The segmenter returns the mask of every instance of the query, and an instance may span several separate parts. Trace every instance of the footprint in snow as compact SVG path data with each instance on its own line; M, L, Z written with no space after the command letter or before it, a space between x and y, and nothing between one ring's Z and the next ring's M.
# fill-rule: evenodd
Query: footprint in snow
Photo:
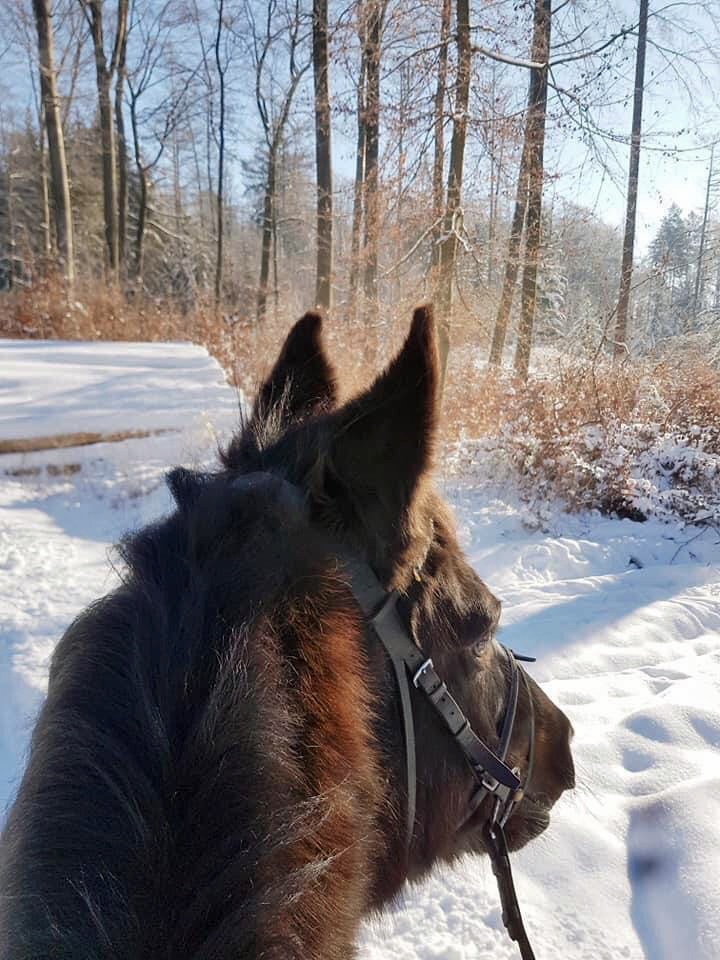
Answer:
M656 763L655 758L648 753L638 749L624 748L622 755L622 762L624 767L628 772L637 773L650 769Z

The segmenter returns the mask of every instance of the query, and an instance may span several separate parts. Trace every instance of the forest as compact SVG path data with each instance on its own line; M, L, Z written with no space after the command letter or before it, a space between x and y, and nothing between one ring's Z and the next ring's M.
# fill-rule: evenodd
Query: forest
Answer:
M443 360L448 366L445 411L450 442L467 435L492 437L536 491L538 473L567 503L644 514L630 476L598 465L606 454L616 460L617 430L644 428L624 450L647 453L647 429L687 431L700 416L703 452L719 442L720 430L707 408L720 356L720 199L719 24L712 2L552 0L352 0L348 5L321 0L116 0L3 0L3 97L0 109L0 334L12 337L94 339L187 339L207 345L241 387L254 385L281 332L306 309L320 307L356 386L388 359L413 304L432 300L441 325ZM604 437L597 447L584 434L600 425ZM578 468L578 449L592 451Z

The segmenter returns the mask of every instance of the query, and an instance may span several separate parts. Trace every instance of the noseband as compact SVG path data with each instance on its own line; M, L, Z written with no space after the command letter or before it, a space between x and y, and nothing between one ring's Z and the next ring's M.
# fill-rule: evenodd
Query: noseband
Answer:
M395 672L402 710L406 753L407 791L406 846L408 851L413 838L415 819L417 782L414 726L409 682L424 695L468 762L477 785L470 800L468 812L458 829L464 826L487 797L493 798L491 815L483 827L482 835L497 882L502 906L503 922L510 938L518 943L522 960L536 960L525 929L514 885L504 827L522 797L532 772L535 729L532 699L526 675L518 661L533 661L504 647L510 670L509 688L497 751L491 750L473 730L467 718L435 670L431 659L427 658L410 636L397 611L398 592L387 593L369 565L352 558L343 558L350 577L351 589L360 608L390 657ZM527 769L524 782L521 781L518 768L511 769L506 762L515 720L521 681L526 686L531 714Z

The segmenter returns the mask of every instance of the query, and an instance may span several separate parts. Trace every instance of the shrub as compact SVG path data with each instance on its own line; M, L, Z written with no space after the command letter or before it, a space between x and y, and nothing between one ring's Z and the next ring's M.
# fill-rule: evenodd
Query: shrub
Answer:
M652 515L664 520L679 518L692 523L720 523L720 373L695 356L653 363L633 363L615 367L607 363L556 362L555 368L523 385L506 377L483 374L477 378L468 410L458 442L471 441L473 470L489 469L494 475L511 465L524 499L536 508L558 498L569 511L592 509L640 520Z

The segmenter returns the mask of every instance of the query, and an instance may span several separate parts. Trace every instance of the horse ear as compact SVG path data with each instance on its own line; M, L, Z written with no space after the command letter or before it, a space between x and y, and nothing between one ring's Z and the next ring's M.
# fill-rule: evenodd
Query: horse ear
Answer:
M292 328L270 373L258 392L253 413L254 418L265 418L272 414L280 415L286 425L309 414L329 410L336 404L337 392L335 373L325 354L321 336L322 318L318 313L308 312Z
M420 480L431 464L437 417L440 377L435 325L430 305L416 309L409 334L401 350L385 371L366 392L350 402L334 415L325 470L326 499L341 500L343 505L350 508L353 516L378 543L382 552L396 544Z
M337 403L337 383L334 370L325 354L321 336L322 318L318 313L308 312L292 328L269 375L260 388L254 402L252 414L242 431L233 438L227 450L220 454L226 467L238 467L246 453L266 446L273 442L291 425L311 415L332 410Z

